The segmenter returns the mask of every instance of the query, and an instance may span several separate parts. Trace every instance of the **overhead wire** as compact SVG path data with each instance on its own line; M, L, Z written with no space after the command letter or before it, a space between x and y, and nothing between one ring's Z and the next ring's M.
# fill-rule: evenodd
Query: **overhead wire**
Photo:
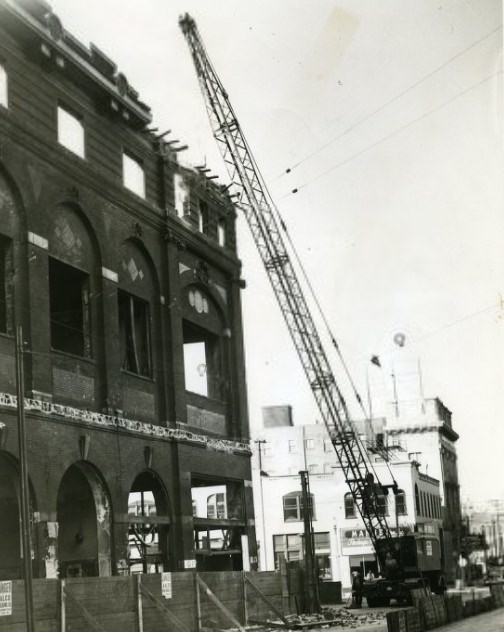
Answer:
M306 155L273 179L272 182L275 182L284 176L291 173L297 167L313 157L373 117L417 87L446 67L473 48L496 33L502 30L502 24L497 27L453 56L430 72L375 109L351 125L342 132L324 143L316 149Z
M459 98L463 96L499 75L502 75L502 70L499 70L467 88L435 107L397 129L364 148L319 174L310 180L301 185L296 187L281 198L283 200L297 193L301 190L320 180L337 169L347 164L356 158L361 156L382 143L397 135L406 129L440 110Z

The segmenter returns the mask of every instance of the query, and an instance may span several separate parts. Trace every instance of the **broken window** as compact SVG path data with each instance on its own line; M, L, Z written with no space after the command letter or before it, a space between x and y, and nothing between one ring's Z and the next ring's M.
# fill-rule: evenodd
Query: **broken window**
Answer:
M0 64L0 105L5 106L3 107L8 107L8 82L6 70L2 64Z
M77 155L83 158L85 157L85 141L84 128L80 119L65 108L58 106L57 111L57 124L58 142L65 147Z
M202 234L208 235L209 229L209 215L208 206L206 202L200 200L199 204L198 215L198 228L199 232L204 233Z
M184 366L185 386L186 390L206 397L220 400L222 396L222 364L220 340L218 336L191 324L186 321L183 326L184 352Z
M51 345L53 349L83 357L91 357L90 317L89 312L89 278L87 274L73 267L50 257L49 264L50 305L51 333Z
M12 250L10 241L0 236L0 333L13 334L12 311L12 283L11 279L12 259Z
M119 328L121 355L121 367L130 372L147 377L151 376L150 334L149 319L149 303L120 290L118 294Z
M143 166L139 160L124 152L123 155L123 182L124 186L141 197L145 199L145 176Z

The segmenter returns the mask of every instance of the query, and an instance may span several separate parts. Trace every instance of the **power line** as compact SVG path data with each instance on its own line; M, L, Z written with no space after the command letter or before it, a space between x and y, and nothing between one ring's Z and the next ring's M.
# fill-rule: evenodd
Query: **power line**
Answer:
M299 160L290 167L285 170L272 181L274 182L291 172L300 165L313 157L329 146L349 133L399 99L449 65L454 61L476 46L502 29L502 25L496 28L478 40L449 59L441 65L402 91L356 122L342 132Z
M502 69L487 77L475 84L457 94L446 101L409 122L378 140L367 147L359 151L314 177L303 184L295 188L280 199L284 199L293 195L341 167L379 145L383 142L397 135L401 132L418 122L426 118L461 97L502 73Z

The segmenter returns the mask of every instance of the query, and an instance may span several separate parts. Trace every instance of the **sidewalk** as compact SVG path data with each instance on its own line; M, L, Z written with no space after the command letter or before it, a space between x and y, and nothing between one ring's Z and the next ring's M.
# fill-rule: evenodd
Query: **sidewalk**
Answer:
M504 608L499 608L499 609L464 619L460 621L448 624L437 629L441 632L504 632Z

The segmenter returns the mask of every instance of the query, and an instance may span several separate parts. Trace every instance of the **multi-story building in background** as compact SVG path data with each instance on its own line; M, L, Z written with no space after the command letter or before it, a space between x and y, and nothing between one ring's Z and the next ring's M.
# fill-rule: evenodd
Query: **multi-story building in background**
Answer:
M378 572L376 556L370 540L350 494L328 433L324 425L293 425L290 406L264 408L263 413L264 428L258 433L255 443L256 458L253 471L255 510L259 547L260 567L265 570L277 568L281 554L289 561L301 560L303 555L303 522L304 510L299 471L309 471L315 552L320 578L342 582L343 589L348 590L351 585L351 571L356 570ZM408 459L408 454L397 448L393 459L387 464L379 454L371 454L372 463L382 484L391 485L393 477L399 488L398 494L382 495L378 509L386 517L392 533L423 532L438 537L442 528L442 512L439 480L421 472L418 459ZM376 425L383 427L385 423L381 420Z
M151 128L151 112L115 64L95 46L86 47L66 31L45 0L0 1L0 516L0 579L21 577L19 500L20 472L16 407L15 333L22 330L27 447L34 576L42 577L128 573L130 565L148 570L247 568L256 561L240 298L241 284L235 237L235 209L225 189L205 174L207 170L180 166L177 146ZM216 488L224 490L225 511L209 513L206 501L199 509L196 498ZM210 548L213 530L224 540L220 552Z
M468 500L463 502L462 511L467 535L483 535L482 542L486 543L487 548L480 552L480 557L487 561L489 560L495 564L504 565L504 500L498 499L477 502Z

